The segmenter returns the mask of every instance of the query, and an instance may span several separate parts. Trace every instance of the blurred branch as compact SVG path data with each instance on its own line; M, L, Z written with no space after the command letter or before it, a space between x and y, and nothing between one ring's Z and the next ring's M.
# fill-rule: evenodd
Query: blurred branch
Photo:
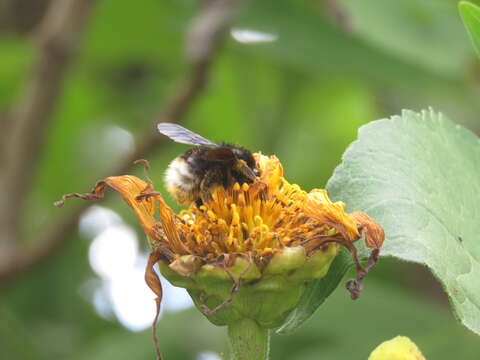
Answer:
M1 161L3 167L1 180L2 196L0 200L0 266L7 268L16 260L16 256L12 256L16 250L22 209L33 177L36 164L43 145L44 137L62 86L66 71L74 56L79 35L93 3L93 0L53 0L50 5L46 14L34 36L39 51L38 59L33 68L31 77L25 89L18 102L11 110L2 121L2 142L4 149Z
M187 35L186 44L186 52L190 65L190 69L182 84L172 95L158 115L153 117L152 124L147 133L139 136L138 147L118 168L113 170L110 174L123 174L131 168L134 160L145 157L154 150L162 146L161 138L153 129L155 124L162 121L175 122L180 122L201 93L205 85L211 69L212 62L223 43L224 35L229 26L236 8L243 0L211 0L205 2L197 15L193 20ZM0 269L0 281L9 280L18 274L31 268L54 253L64 245L70 234L75 231L80 215L90 204L86 202L76 206L75 210L62 219L37 241L38 245L18 251L15 261L8 268Z
M325 13L329 17L342 29L347 33L353 33L355 29L352 23L347 10L345 9L343 5L338 2L338 0L320 0L318 3Z
M26 33L34 29L43 18L50 2L49 0L37 0L33 1L29 0L0 0L0 31L4 31L20 33Z

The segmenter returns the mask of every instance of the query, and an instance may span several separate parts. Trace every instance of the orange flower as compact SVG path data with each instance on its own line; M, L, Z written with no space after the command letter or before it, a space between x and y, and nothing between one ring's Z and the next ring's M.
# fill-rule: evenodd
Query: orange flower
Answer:
M55 205L62 205L67 197L79 197L85 199L97 199L103 197L106 185L118 192L134 211L149 239L152 249L146 272L146 282L157 295L158 310L162 293L159 279L152 266L161 259L162 273L181 286L192 288L190 292L203 312L215 323L225 323L227 314L214 319L211 315L234 303L233 297L240 289L240 279L245 279L250 286L263 286L258 280L285 274L292 279L286 288L277 288L271 296L289 298L284 308L277 306L265 320L263 326L267 327L279 324L298 303L306 282L325 275L341 244L351 252L357 268L357 278L349 282L347 286L354 298L358 297L362 279L378 259L379 249L383 242L384 234L380 225L362 212L346 213L344 203L332 202L325 190L315 189L308 193L295 184L291 184L284 178L282 165L276 157L254 154L260 175L256 181L250 184L236 184L227 188L218 185L212 191L210 200L199 207L194 203L176 215L165 202L160 193L154 191L151 183L129 175L109 177L99 182L89 194L67 194ZM362 237L362 233L366 234L366 244L373 250L366 268L360 264L354 243ZM222 284L226 281L234 284L230 291L219 290L218 284L212 295L204 286L209 277ZM201 302L208 297L215 306L211 311ZM236 319L246 306L239 306L230 316ZM250 303L256 291L244 292ZM260 297L267 295L266 288L262 288ZM242 316L248 317L259 316L248 312Z
M67 194L55 205L62 205L65 199L72 196L87 199L101 198L107 185L117 191L134 211L150 241L154 252L170 263L184 255L193 255L205 262L214 262L220 257L226 254L248 253L256 258L259 263L265 263L276 253L286 247L304 246L309 256L325 246L344 245L353 253L359 271L364 270L356 258L355 247L351 244L361 238L362 230L366 232L367 246L378 250L383 243L384 233L380 226L363 212L345 213L345 205L341 202L331 202L325 189L314 189L308 194L295 184L291 184L284 178L282 165L276 157L254 154L260 173L260 179L252 184L236 184L230 188L216 187L213 191L211 201L199 207L192 203L189 208L176 214L168 207L160 193L154 191L151 183L130 175L109 177L99 182L89 194ZM159 219L154 216L157 208Z

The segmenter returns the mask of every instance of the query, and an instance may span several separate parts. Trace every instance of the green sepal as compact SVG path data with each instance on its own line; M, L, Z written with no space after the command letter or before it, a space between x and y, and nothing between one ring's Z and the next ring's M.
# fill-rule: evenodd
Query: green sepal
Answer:
M242 254L237 255L232 266L224 269L224 264L205 264L199 267L197 271L187 275L183 275L164 264L160 266L163 275L175 285L186 288L197 306L211 322L217 325L226 325L245 319L253 319L263 328L275 328L281 326L289 315L299 303L309 280L324 276L337 253L337 247L334 243L325 250L320 250L309 258L306 255L305 249L301 247L285 248L280 251L270 259L270 263L263 267L263 273L258 265L254 263L254 259ZM194 259L185 257L181 260L191 264ZM219 307L212 315L206 309L213 310ZM185 273L183 266L180 266L181 272Z
M305 249L301 246L297 246L295 247L287 247L283 249L279 252L274 255L267 266L264 273L267 274L283 274L299 268L305 263L306 259L306 253Z
M235 259L235 263L232 267L228 269L232 275L232 276L236 278L240 278L244 281L248 282L259 279L262 275L258 267L252 262L243 257L239 256Z
M311 256L306 260L305 265L300 268L291 275L291 280L309 280L318 279L324 277L329 270L331 263L335 257L338 251L338 245L334 243L331 243L326 250L320 250Z

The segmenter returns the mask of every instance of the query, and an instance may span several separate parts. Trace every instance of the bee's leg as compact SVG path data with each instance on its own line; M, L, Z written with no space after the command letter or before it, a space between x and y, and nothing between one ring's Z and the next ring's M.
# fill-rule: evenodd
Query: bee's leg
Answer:
M223 183L223 177L224 179L223 173L221 169L217 167L214 167L207 170L200 184L200 199L204 204L210 202L212 196L211 192L215 186Z

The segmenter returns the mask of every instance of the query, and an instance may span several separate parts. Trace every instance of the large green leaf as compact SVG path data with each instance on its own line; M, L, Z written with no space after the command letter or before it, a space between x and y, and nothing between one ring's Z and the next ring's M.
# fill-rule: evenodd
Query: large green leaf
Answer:
M469 33L473 44L480 57L480 7L464 0L459 3L459 10L462 18L467 29Z
M431 110L420 113L405 111L399 116L373 122L361 128L359 132L359 139L350 146L344 154L343 161L327 184L327 188L333 199L347 202L349 210L363 210L382 224L386 233L386 240L382 250L383 254L427 265L441 282L449 296L456 314L463 324L476 333L480 333L480 238L478 234L480 215L480 141L473 133L451 122L442 115Z
M480 334L480 245L475 231L480 213L480 206L476 201L480 192L480 142L475 135L432 111L419 114L411 111L406 111L400 116L373 122L361 128L359 139L351 145L344 155L343 162L326 185L332 199L347 202L349 211L358 210L366 211L384 226L387 238L381 253L410 261L426 264L440 280L447 291L457 315L465 326ZM335 261L326 277L309 285L298 307L279 331L285 333L292 331L307 320L335 289L352 263L350 257L343 253ZM359 247L362 258L366 258L367 250L360 242Z

